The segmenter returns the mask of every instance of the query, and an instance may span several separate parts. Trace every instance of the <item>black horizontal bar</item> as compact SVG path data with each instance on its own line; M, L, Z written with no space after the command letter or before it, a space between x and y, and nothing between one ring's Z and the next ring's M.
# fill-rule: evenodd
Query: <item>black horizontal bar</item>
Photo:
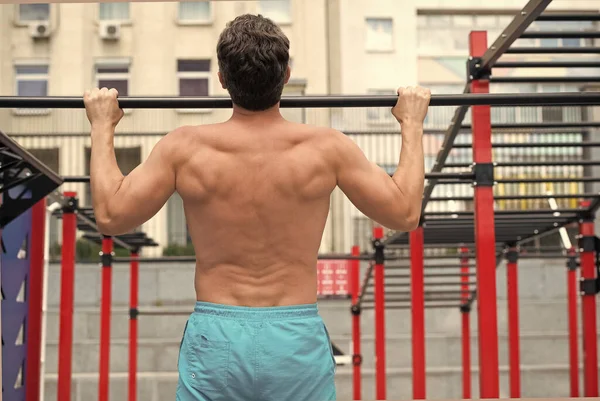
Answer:
M600 47L560 47L556 48L542 47L512 47L507 50L504 54L600 54Z
M467 285L471 286L472 285L476 285L476 281L470 281L463 284L460 280L455 282L425 282L424 285L427 286L438 286L442 287L449 286L458 286ZM410 282L404 283L385 283L385 287L392 287L403 288L412 286ZM369 292L369 290L365 292Z
M458 296L450 297L451 296L441 297L443 296L437 297L425 298L425 302L429 301L436 302L461 302L460 294L455 294ZM394 302L411 302L411 297L388 297L386 293L385 301L393 303ZM363 302L374 302L374 299L365 298Z
M498 123L492 124L492 129L505 130L537 129L551 129L574 128L583 128L600 127L600 121L577 121L575 122L548 122L526 123ZM461 125L461 130L471 130L472 126L468 124Z
M600 61L593 61L583 60L581 61L502 61L495 64L494 68L600 68Z
M451 269L465 267L459 263L455 264L432 264L434 265L426 264L424 265L424 269L436 269L453 268ZM388 269L407 269L411 267L410 265L403 265L389 264L391 265L385 267ZM472 268L476 267L475 265L471 264L466 267Z
M600 93L592 92L558 92L560 93L472 94L444 95L433 95L430 102L431 106L492 105L498 106L537 105L579 105L600 104ZM290 108L371 107L393 107L397 101L397 95L373 96L358 95L360 96L298 96L282 97L281 102L281 107ZM119 99L119 103L122 108L133 109L215 108L232 108L231 98L221 97L124 97ZM0 108L57 108L80 109L84 108L83 99L79 97L44 97L2 96L0 100Z
M496 83L591 83L600 82L600 76L574 76L552 77L538 77L506 76L501 77L491 77L489 82Z
M556 39L564 38L568 39L579 38L584 38L588 39L593 38L600 38L600 31L528 31L523 33L520 37L522 39L551 39L558 38Z
M539 16L537 18L538 21L600 21L600 13L547 13Z
M600 166L600 161L594 160L557 160L555 161L546 161L524 162L501 162L495 163L495 167L527 167L550 166ZM449 163L444 165L445 168L467 168L472 166L472 163Z
M576 183L585 182L600 182L600 177L567 177L563 178L538 178L516 179L497 179L496 182L500 184L518 184L522 183L526 184L537 183L567 183L572 182Z
M469 171L465 172L448 173L440 172L436 172L426 173L425 176L426 179L451 179L464 180L466 181L474 179L474 173Z
M495 215L541 215L545 214L552 215L555 213L567 214L571 213L573 214L580 213L584 210L580 209L558 209L554 210L550 209L536 209L534 210L499 210L495 211ZM425 216L445 216L449 215L466 216L472 215L475 213L472 211L459 211L455 212L445 211L442 212L436 211L434 212L425 212Z
M475 277L476 273L464 273L455 272L451 273L424 273L424 278L434 278L463 277ZM409 274L385 274L386 279L408 279L412 276Z
M155 311L147 310L138 310L138 315L155 316L170 316L185 315L189 315L193 312L190 310L153 310Z
M90 181L90 177L88 176L64 176L63 179L65 183L89 183Z
M572 147L577 148L600 147L600 142L545 142L523 142L521 143L493 143L491 148L555 148ZM468 144L457 144L453 145L453 148L458 149L472 148L472 144L466 143Z
M430 309L443 309L460 308L460 304L430 304L426 302L425 304L425 308ZM391 305L386 304L385 307L386 310L407 310L412 308L411 304L400 305L390 304ZM363 305L363 309L367 310L374 309L374 305L372 303L370 304Z
M523 200L546 199L554 198L557 199L566 199L589 198L595 198L600 197L600 194L596 193L581 193L577 194L546 194L524 195L510 195L494 196L494 200ZM429 201L472 201L474 197L470 196L460 197L432 197Z

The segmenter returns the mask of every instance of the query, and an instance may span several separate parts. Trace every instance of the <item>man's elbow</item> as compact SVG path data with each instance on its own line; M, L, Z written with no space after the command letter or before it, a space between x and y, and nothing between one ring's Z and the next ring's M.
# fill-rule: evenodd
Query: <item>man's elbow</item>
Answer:
M419 227L420 221L420 207L419 209L411 210L396 214L396 218L388 228L399 231L408 232L412 231Z
M119 223L119 219L112 218L111 216L106 215L102 216L96 216L96 224L99 232L104 235L109 236L113 236L120 235L124 234L123 229Z

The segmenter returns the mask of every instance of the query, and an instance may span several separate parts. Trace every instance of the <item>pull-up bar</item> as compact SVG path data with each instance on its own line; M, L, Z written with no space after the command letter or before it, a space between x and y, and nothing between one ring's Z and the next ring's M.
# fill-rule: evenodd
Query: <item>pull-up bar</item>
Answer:
M503 94L469 94L447 95L432 95L430 106L494 105L499 106L538 105L581 105L600 104L600 92L560 92L559 93ZM295 108L366 107L393 107L397 101L397 95L388 95L384 96L298 96L282 97L280 107ZM231 99L226 97L124 97L119 99L119 103L122 108L133 109L214 108L232 108ZM8 96L0 98L0 108L46 108L79 109L84 108L83 98L79 97L23 97Z

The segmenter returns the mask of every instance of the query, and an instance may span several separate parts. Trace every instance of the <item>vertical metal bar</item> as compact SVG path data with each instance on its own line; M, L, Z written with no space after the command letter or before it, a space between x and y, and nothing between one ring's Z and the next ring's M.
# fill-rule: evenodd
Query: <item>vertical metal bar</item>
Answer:
M361 369L362 358L361 353L360 311L360 307L357 305L359 296L360 274L360 260L353 260L350 262L351 266L351 292L352 314L352 321L353 365L353 400L360 400L362 392L361 387L362 382ZM360 250L359 246L353 246L351 252L353 256L360 256Z
M380 227L375 227L373 231L375 254L374 278L375 308L375 366L376 388L376 400L386 400L386 373L385 344L386 339L385 330L385 298L384 275L384 246L381 240L383 237L383 229Z
M412 325L412 368L413 390L413 399L426 399L426 374L425 351L425 308L424 285L424 238L423 227L419 226L418 228L410 233L411 280L411 297L412 305L411 309Z
M596 298L596 294L586 293L582 293L582 319L583 341L584 393L584 397L598 397L598 371L597 338ZM581 275L581 280L592 280L596 278L595 254L594 250L584 249L580 249ZM594 239L594 227L593 216L588 216L580 221L580 234L584 241L586 237Z
M461 304L462 332L462 372L463 394L463 399L471 399L471 373L470 330L470 313L469 296L468 292L469 288L469 278L467 275L469 272L469 258L464 255L461 259L461 296L462 300ZM461 254L465 255L469 252L468 248L461 248Z
M579 397L579 357L577 306L577 263L575 249L571 248L569 251L567 276L568 314L569 340L570 390L570 397Z
M520 398L520 354L519 331L518 278L517 266L518 256L518 252L516 246L512 246L508 249L507 256L507 292L508 314L508 332L509 354L509 372L510 398Z
M129 332L129 372L128 401L136 401L137 397L137 357L138 345L137 341L138 337L138 323L137 319L138 315L139 262L138 260L139 256L137 250L131 252L130 271L130 309Z
M68 205L63 208L62 248L61 263L61 287L59 341L59 345L57 391L57 399L63 401L70 401L71 397L72 353L73 322L74 290L75 258L76 234L77 225L74 206L76 192L65 192L64 195L69 201Z
M111 237L105 236L102 241L102 250L101 254L102 262L102 286L101 305L100 328L99 376L99 384L98 388L99 394L99 401L108 401L109 393L110 354L110 338L111 318L112 278L112 269L113 241Z
M495 228L494 223L494 203L493 186L480 184L474 187L474 215L476 246L477 276L478 288L478 322L479 342L480 398L498 398L499 394L498 336L496 290ZM477 164L485 164L492 163L491 129L491 110L489 106L473 106L472 111L472 127L473 161ZM470 33L470 57L481 57L487 49L487 35L485 31L476 31ZM489 93L489 80L482 79L470 81L470 93L477 94Z
M26 341L27 348L26 369L25 375L26 381L25 401L38 401L40 398L40 375L41 371L42 329L42 317L44 282L45 248L46 199L43 198L32 207L32 218L30 252L30 267L28 285L28 311Z

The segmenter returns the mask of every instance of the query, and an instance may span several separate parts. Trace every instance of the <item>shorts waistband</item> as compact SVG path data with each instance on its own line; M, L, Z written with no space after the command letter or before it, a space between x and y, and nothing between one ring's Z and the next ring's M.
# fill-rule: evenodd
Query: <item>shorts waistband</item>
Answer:
M317 303L286 306L268 307L250 307L226 305L197 301L194 308L194 313L250 320L265 320L274 319L297 318L318 317L318 312Z

